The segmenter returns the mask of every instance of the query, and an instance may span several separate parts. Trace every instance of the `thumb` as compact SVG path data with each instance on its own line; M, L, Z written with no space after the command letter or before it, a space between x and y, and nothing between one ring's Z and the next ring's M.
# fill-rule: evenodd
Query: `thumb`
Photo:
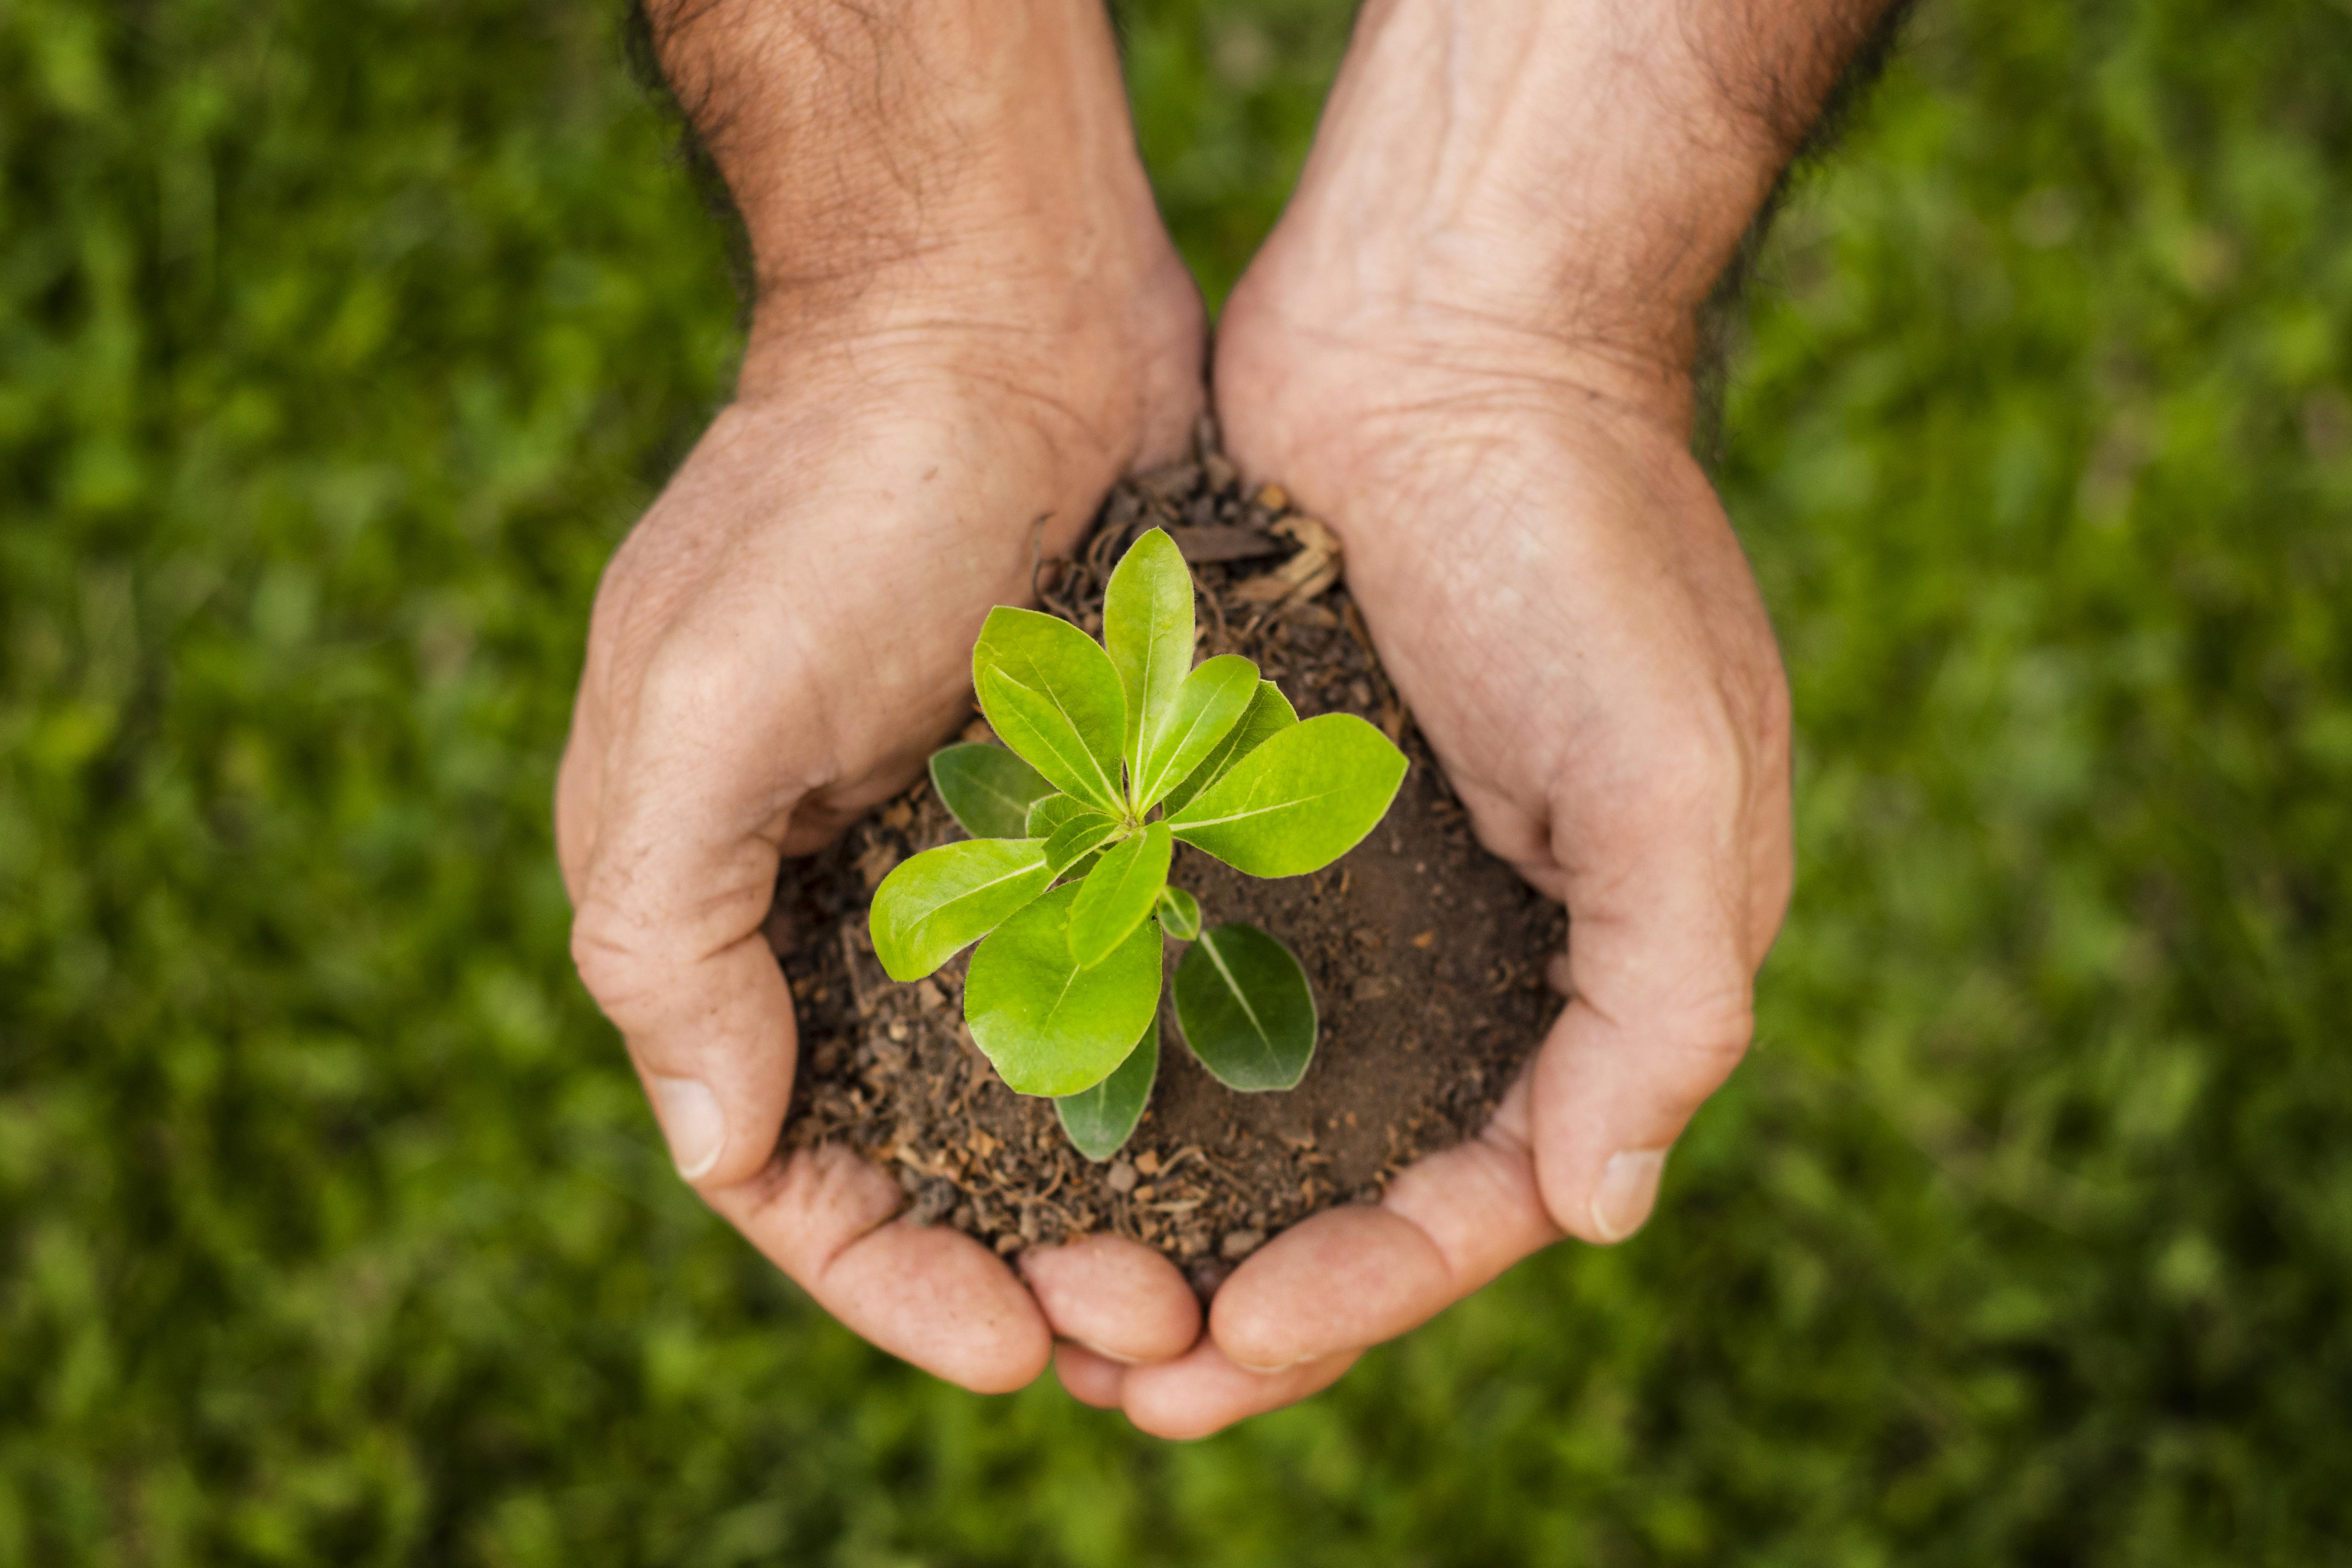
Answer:
M1538 1058L1533 1079L1536 1163L1545 1205L1562 1228L1591 1243L1614 1243L1637 1231L1654 1208L1669 1151L1701 1104L1723 1084L1745 1055L1753 1026L1753 964L1745 872L1748 847L1719 822L1709 830L1687 820L1662 824L1653 819L1639 835L1610 835L1612 864L1570 878L1570 947L1563 964L1570 1001Z
M741 788L747 779L774 772L775 752L744 743L744 730L698 722L698 692L648 689L635 711L651 718L602 763L592 848L577 880L571 950L583 984L622 1034L681 1176L706 1190L734 1184L759 1172L772 1156L789 1101L797 1045L789 989L761 931L773 896L781 838L801 791Z

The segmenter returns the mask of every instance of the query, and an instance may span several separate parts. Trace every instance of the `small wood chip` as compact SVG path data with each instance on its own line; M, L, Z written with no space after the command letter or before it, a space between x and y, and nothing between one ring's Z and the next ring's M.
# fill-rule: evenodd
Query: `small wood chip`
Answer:
M1295 585L1277 571L1244 581L1231 591L1231 596L1244 603L1255 605L1272 605L1289 596Z
M1229 1232L1223 1237L1219 1248L1220 1255L1224 1260L1237 1262L1250 1255L1264 1244L1266 1238L1264 1232L1256 1229L1242 1229Z
M856 865L867 892L871 894L899 861L898 851L886 841L877 838L858 858Z
M1200 564L1256 559L1282 554L1285 547L1280 541L1254 528L1225 524L1173 526L1167 531L1188 563Z
M1410 939L1411 944L1414 948L1426 950L1433 944L1436 934L1433 929L1418 934Z
M1341 542L1320 520L1302 513L1283 518L1272 525L1272 532L1297 541L1305 552L1318 553L1328 557L1337 557L1342 553Z
M1147 1150L1137 1156L1134 1162L1134 1169L1145 1176L1157 1175L1162 1166L1158 1152Z
M1269 483L1262 488L1254 498L1255 503L1269 512L1278 514L1286 510L1290 503L1286 489L1278 484Z

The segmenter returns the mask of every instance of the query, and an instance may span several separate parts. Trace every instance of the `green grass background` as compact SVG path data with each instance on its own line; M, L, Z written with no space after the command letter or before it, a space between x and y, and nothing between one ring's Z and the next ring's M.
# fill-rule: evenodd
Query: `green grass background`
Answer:
M1044 1385L982 1401L907 1371L826 1322L674 1182L618 1049L571 977L545 811L592 584L606 553L723 394L737 338L722 247L622 65L608 9L542 0L0 0L0 1563L2318 1564L2352 1561L2352 9L2342 0L1934 0L1840 155L1800 189L1739 325L1721 479L1785 638L1799 712L1801 890L1762 985L1760 1048L1686 1139L1652 1228L1615 1252L1559 1248L1363 1366L1331 1394L1195 1447L1157 1445ZM1144 143L1181 243L1219 296L1277 210L1346 26L1340 0L1136 0L1128 41Z

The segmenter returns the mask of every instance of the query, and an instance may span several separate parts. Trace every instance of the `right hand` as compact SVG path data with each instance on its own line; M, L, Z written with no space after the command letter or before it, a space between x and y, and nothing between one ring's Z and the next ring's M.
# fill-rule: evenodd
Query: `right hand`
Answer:
M1129 287L1037 278L1037 313L888 291L887 322L832 321L782 338L756 330L742 387L615 555L600 587L556 804L558 849L575 910L573 955L587 988L620 1029L681 1173L714 1208L845 1324L891 1352L978 1392L1020 1387L1042 1370L1057 1334L1127 1362L1164 1361L1193 1343L1199 1308L1173 1266L1136 1244L1099 1237L1024 1259L1032 1289L970 1237L895 1221L903 1195L892 1177L844 1150L780 1151L797 1044L790 993L762 935L781 857L814 851L865 810L905 787L968 712L970 648L991 605L1029 598L1034 550L1066 551L1121 470L1180 457L1201 401L1199 300L1153 222ZM999 260L991 278L1022 275Z

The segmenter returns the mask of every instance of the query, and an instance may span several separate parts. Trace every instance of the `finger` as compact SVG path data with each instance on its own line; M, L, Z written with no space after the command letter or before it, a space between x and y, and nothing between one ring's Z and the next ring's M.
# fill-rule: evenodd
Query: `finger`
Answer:
M1274 1371L1377 1344L1412 1330L1561 1236L1543 1205L1528 1144L1528 1084L1523 1076L1482 1136L1414 1163L1396 1178L1381 1205L1328 1209L1277 1237L1242 1265L1220 1289L1210 1313L1211 1337L1230 1360L1245 1369Z
M1149 1435L1182 1441L1206 1436L1251 1415L1286 1406L1323 1390L1339 1378L1359 1358L1352 1351L1269 1373L1255 1373L1235 1365L1210 1341L1204 1339L1182 1358L1158 1365L1128 1369L1122 1378L1122 1405L1133 1425Z
M1109 1361L1129 1364L1166 1362L1182 1353L1198 1340L1202 1315L1197 1298L1175 1266L1157 1251L1122 1237L1097 1232L1063 1247L1030 1248L1019 1258L1020 1270L1055 1336L1077 1342Z
M1062 1342L1055 1347L1054 1364L1057 1379L1073 1398L1097 1409L1117 1409L1120 1405L1126 1368L1075 1342Z
M1663 768L1646 792L1620 792L1605 811L1555 814L1569 878L1568 1004L1536 1062L1533 1101L1538 1173L1547 1207L1563 1228L1591 1243L1615 1243L1640 1228L1654 1205L1668 1152L1697 1109L1733 1072L1749 1043L1753 1016L1755 845L1769 834L1757 820L1742 767L1698 756L1678 768Z
M1031 1295L993 1254L969 1237L947 1227L920 1227L898 1215L904 1194L891 1177L844 1147L827 1144L769 1164L754 1180L705 1191L713 1207L843 1325L878 1347L975 1393L1003 1393L1026 1385L1044 1370L1052 1350L1051 1334Z
M763 690L799 691L794 661L770 647L748 651L719 632L675 637L657 650L642 679L643 697L599 761L589 865L580 879L572 952L585 986L624 1036L682 1176L705 1188L747 1180L767 1164L790 1097L795 1037L789 989L762 934L779 863L778 842L809 781L793 773L809 752L803 738L814 721L793 701L753 697Z

